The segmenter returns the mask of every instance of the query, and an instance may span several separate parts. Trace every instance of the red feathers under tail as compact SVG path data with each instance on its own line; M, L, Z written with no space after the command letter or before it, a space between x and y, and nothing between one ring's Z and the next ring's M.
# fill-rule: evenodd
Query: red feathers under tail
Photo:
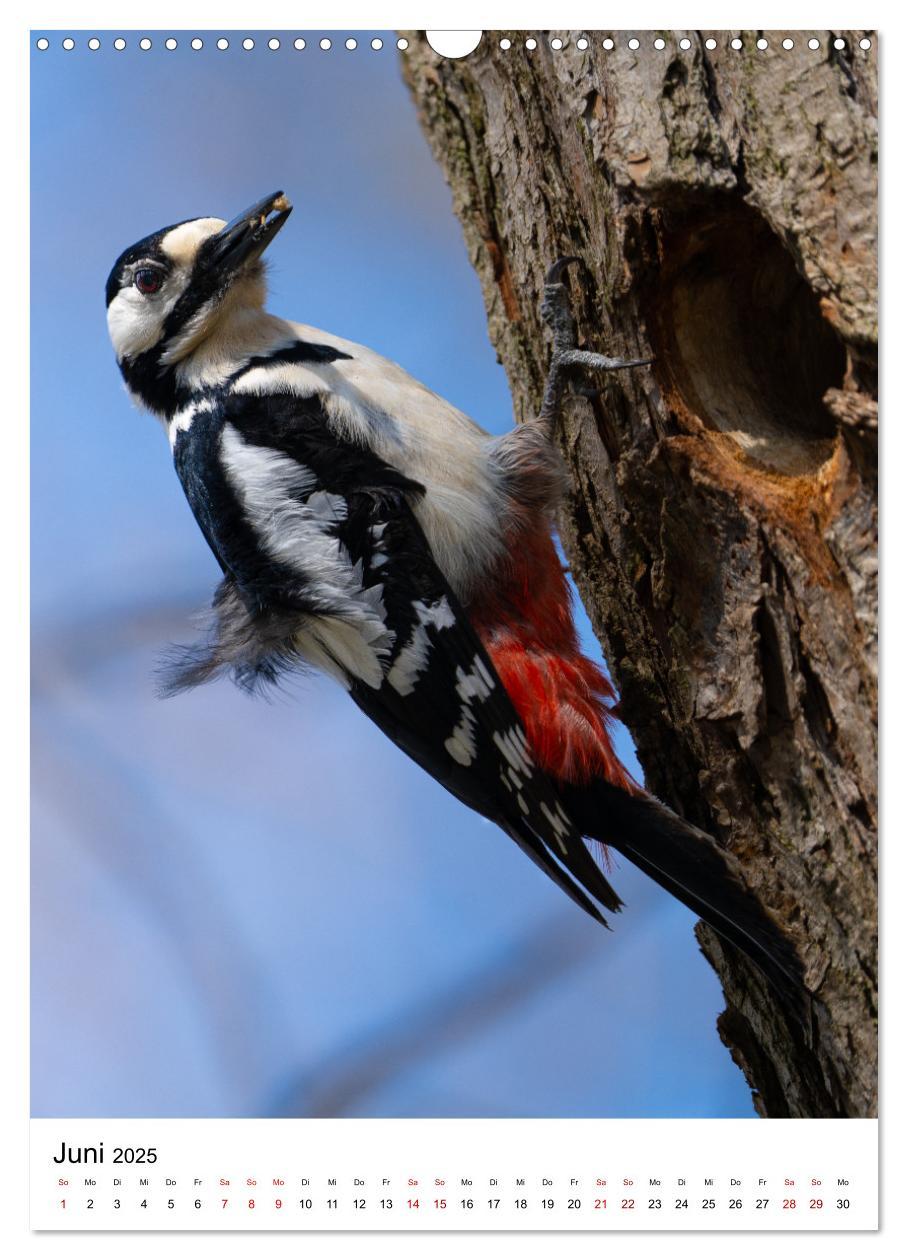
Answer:
M486 645L499 676L523 723L537 764L559 781L582 783L601 777L632 792L634 783L616 756L608 729L612 719L607 704L615 697L607 678L595 665L580 654L566 656L540 646L527 647L522 637L509 628L501 628Z
M537 764L559 781L580 784L601 778L630 793L640 790L615 754L610 734L614 690L604 672L582 654L572 617L570 591L553 542L547 530L539 529L535 534L521 537L494 591L474 601L470 610L472 621L523 724Z

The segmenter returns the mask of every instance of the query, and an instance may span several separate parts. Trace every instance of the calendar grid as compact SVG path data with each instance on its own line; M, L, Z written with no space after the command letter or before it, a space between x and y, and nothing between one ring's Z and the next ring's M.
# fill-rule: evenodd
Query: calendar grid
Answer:
M707 1229L866 1230L877 1228L877 1122L873 1120L712 1121L510 1120L107 1120L33 1120L32 1125L32 1226L39 1230L350 1230L702 1230Z

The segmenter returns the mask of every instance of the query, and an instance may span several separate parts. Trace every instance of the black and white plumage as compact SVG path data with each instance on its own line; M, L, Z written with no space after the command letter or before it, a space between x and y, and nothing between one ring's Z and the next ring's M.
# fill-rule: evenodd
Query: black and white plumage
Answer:
M337 440L319 396L244 394L212 394L191 419L185 414L174 440L175 465L193 512L226 575L216 596L216 629L211 643L173 677L172 688L194 685L227 667L244 683L273 679L293 664L316 665L345 685L358 705L404 750L465 803L503 827L573 898L599 917L589 899L565 877L553 855L563 861L570 854L588 892L617 909L604 878L569 821L550 781L532 764L522 726L454 592L436 564L411 506L425 496L425 488L359 446Z
M274 194L231 222L197 218L153 234L120 255L107 282L108 327L128 391L166 425L176 469L193 513L224 574L216 595L211 637L184 658L170 680L171 690L193 685L227 670L245 687L275 681L284 670L310 665L331 674L395 743L466 804L502 827L569 896L598 920L622 904L583 840L588 835L617 847L746 950L779 983L796 981L800 965L749 892L731 856L643 793L609 757L605 679L580 656L549 531L563 476L551 438L551 415L495 439L391 362L362 346L267 313L261 254L290 214L283 194ZM545 689L553 676L565 682L547 726L537 725L533 687ZM548 391L549 411L557 407L558 388ZM661 850L681 838L668 860ZM573 746L562 759L559 741Z

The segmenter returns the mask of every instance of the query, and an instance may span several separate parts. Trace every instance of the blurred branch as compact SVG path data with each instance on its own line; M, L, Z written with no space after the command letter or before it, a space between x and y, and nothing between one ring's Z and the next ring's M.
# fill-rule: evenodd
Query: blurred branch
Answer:
M152 645L162 648L175 639L192 639L194 632L193 620L206 603L204 596L196 599L173 597L153 604L128 606L106 610L96 610L89 614L58 622L33 636L31 659L33 693L36 698L56 688L64 680L71 680L138 649Z
M590 924L572 908L536 923L485 959L483 964L389 1018L382 1026L365 1031L355 1044L336 1051L289 1082L268 1114L289 1117L340 1117L361 1114L362 1103L408 1071L415 1071L435 1054L451 1052L457 1043L483 1035L541 994L546 988L589 961L591 954Z

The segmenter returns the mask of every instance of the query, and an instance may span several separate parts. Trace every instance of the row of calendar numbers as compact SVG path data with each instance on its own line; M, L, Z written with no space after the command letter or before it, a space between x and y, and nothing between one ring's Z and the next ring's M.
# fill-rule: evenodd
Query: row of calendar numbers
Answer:
M408 1212L429 1211L499 1211L503 1209L551 1211L562 1208L572 1210L669 1211L733 1211L745 1209L795 1211L803 1209L814 1212L827 1210L846 1211L851 1207L851 1200L845 1196L832 1199L784 1197L780 1199L761 1197L750 1200L740 1197L719 1198L711 1197L593 1198L586 1201L579 1197L570 1197L565 1201L547 1197L537 1199L518 1197L511 1200L495 1197L487 1199L462 1198L458 1200L411 1198L399 1200L387 1196L368 1203L366 1198L356 1197L348 1201L337 1197L329 1197L322 1200L305 1197L299 1199L218 1197L214 1199L193 1198L187 1203L193 1210L246 1211L314 1211L339 1212L348 1207L354 1211L367 1211L373 1208L383 1211L403 1210ZM94 1197L58 1199L58 1207L63 1210L103 1210L106 1206L115 1211L130 1207L148 1210L163 1206L167 1211L188 1205L171 1197L159 1200L146 1197L131 1201L120 1197L105 1201Z

